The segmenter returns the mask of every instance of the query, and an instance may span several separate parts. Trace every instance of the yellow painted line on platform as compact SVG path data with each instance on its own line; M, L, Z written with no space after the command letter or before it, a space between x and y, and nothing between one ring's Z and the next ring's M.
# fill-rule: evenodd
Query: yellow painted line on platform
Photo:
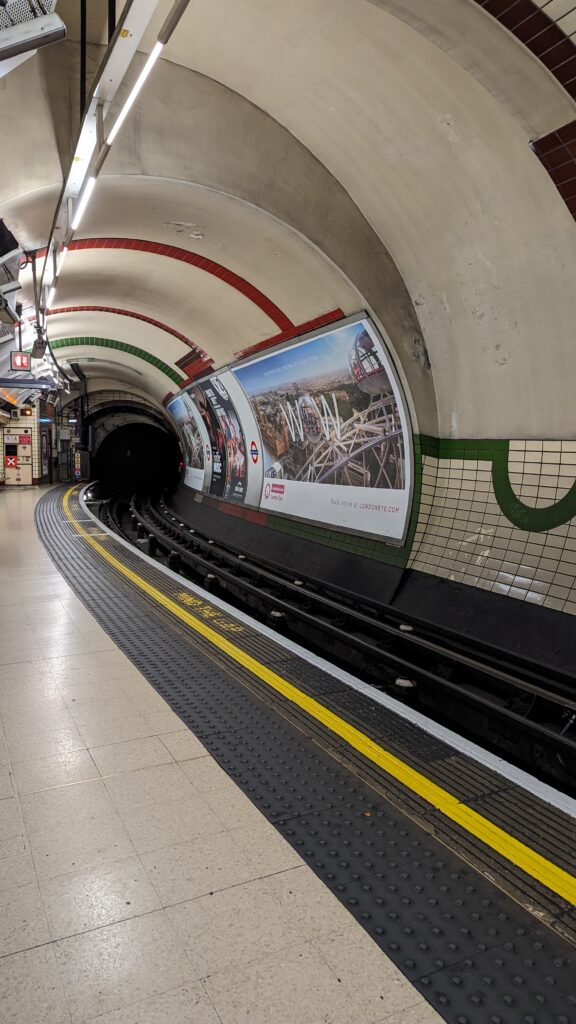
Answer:
M490 848L546 887L576 906L576 878L462 802L457 798L369 738L359 730L244 651L210 626L182 607L125 565L97 541L74 519L69 508L69 499L75 488L69 488L63 499L64 512L75 529L94 550L112 567L142 591L233 660L312 717L385 772Z

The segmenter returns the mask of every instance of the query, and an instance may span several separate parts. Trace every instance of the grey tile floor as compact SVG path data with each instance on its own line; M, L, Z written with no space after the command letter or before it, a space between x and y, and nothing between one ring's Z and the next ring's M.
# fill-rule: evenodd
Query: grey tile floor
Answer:
M34 533L33 508L42 491L0 488L0 1003L1 1024L393 1024L439 1024L440 1019L228 777L96 623L57 572Z

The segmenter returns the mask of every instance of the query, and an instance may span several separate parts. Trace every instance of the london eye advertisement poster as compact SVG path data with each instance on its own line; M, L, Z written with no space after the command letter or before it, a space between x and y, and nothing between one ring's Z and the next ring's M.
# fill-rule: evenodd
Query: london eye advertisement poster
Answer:
M411 435L405 402L393 366L375 329L366 317L251 360L231 370L248 398L258 425L262 447L263 479L260 507L265 510L399 541L404 537L410 507L411 487Z

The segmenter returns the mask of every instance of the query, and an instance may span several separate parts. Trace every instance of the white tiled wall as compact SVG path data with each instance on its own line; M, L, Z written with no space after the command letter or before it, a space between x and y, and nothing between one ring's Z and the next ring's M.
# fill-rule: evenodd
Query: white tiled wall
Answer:
M424 456L421 508L409 565L415 569L519 599L576 614L576 519L547 532L526 532L515 527L501 511L493 491L490 461L450 460ZM576 476L576 441L510 442L509 479L517 497L532 508L555 504L571 488Z
M525 504L534 507L541 507L552 504L564 496L570 489L576 477L576 441L541 442L537 441L510 441L509 470L510 480L516 494Z

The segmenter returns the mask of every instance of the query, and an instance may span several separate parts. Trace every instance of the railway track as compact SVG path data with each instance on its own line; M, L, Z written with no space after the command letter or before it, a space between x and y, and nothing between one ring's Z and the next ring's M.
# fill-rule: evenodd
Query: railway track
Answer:
M319 582L228 547L183 523L161 499L135 495L130 502L119 500L98 503L101 521L143 550L215 594L384 691L546 779L555 781L567 792L576 793L576 688L573 677L554 669L532 663L489 644L478 642L390 608L356 600L342 588L324 586Z

